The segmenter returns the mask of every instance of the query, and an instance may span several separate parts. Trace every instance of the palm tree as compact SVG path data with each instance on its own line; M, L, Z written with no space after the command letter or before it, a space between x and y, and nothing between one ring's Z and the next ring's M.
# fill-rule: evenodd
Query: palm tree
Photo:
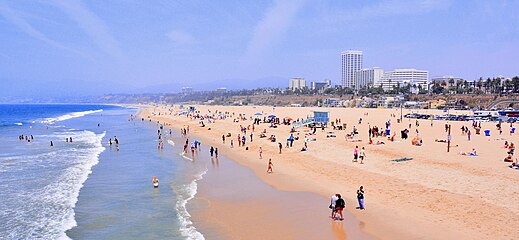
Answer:
M514 93L518 93L519 91L519 77L517 76L516 76L512 78L512 90L513 88L512 92Z
M483 85L483 81L481 77L480 78L477 82L477 84L476 84L479 90L481 90L481 89Z
M491 82L493 81L489 78L488 77L484 84L485 89L485 93L488 93L488 91L491 86Z
M511 92L512 88L513 88L512 81L510 79L506 79L504 83L504 88L505 92Z

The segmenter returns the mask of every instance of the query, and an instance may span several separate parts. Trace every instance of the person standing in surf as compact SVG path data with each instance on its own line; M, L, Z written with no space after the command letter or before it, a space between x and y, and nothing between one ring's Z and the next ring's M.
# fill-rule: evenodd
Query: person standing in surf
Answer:
M155 175L152 182L155 189L156 187L157 189L159 182L159 181Z

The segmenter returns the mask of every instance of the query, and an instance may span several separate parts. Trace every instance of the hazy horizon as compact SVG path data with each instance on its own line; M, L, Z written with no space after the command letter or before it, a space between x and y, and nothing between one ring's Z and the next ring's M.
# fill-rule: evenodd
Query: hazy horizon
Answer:
M0 80L3 86L0 91L2 97L35 97L101 95L107 93L174 92L187 85L199 89L221 87L231 88L286 87L290 77L303 77L308 81L331 79L334 84L340 84L340 52L351 49L362 50L364 54L364 67L382 67L385 71L397 68L414 68L428 70L431 77L449 75L470 79L503 75L509 77L519 75L519 28L518 1L465 1L443 0L373 1L256 1L248 2L236 1L134 1L128 2L70 0L66 1L0 1L0 29L2 33L0 48Z

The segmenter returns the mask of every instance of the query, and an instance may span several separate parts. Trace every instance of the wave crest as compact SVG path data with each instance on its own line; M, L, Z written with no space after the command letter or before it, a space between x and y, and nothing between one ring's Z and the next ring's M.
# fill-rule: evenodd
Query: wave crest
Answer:
M97 109L99 110L91 110L79 112L74 112L62 115L57 117L51 118L46 118L40 121L40 123L49 124L53 124L56 122L58 122L66 120L75 118L82 117L89 114L98 113L104 111L101 109Z

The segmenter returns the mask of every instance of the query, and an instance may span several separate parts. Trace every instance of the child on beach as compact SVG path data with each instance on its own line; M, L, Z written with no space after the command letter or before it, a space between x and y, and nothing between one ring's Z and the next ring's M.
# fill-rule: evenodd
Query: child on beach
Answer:
M272 169L273 165L272 161L270 158L269 161L268 166L267 173L272 173L273 171L273 167Z
M354 150L354 157L352 161L353 162L357 162L359 150L358 145L357 145Z
M364 160L366 156L365 152L365 148L363 146L360 152L360 157L359 155L360 159L360 164L363 164L363 160Z

